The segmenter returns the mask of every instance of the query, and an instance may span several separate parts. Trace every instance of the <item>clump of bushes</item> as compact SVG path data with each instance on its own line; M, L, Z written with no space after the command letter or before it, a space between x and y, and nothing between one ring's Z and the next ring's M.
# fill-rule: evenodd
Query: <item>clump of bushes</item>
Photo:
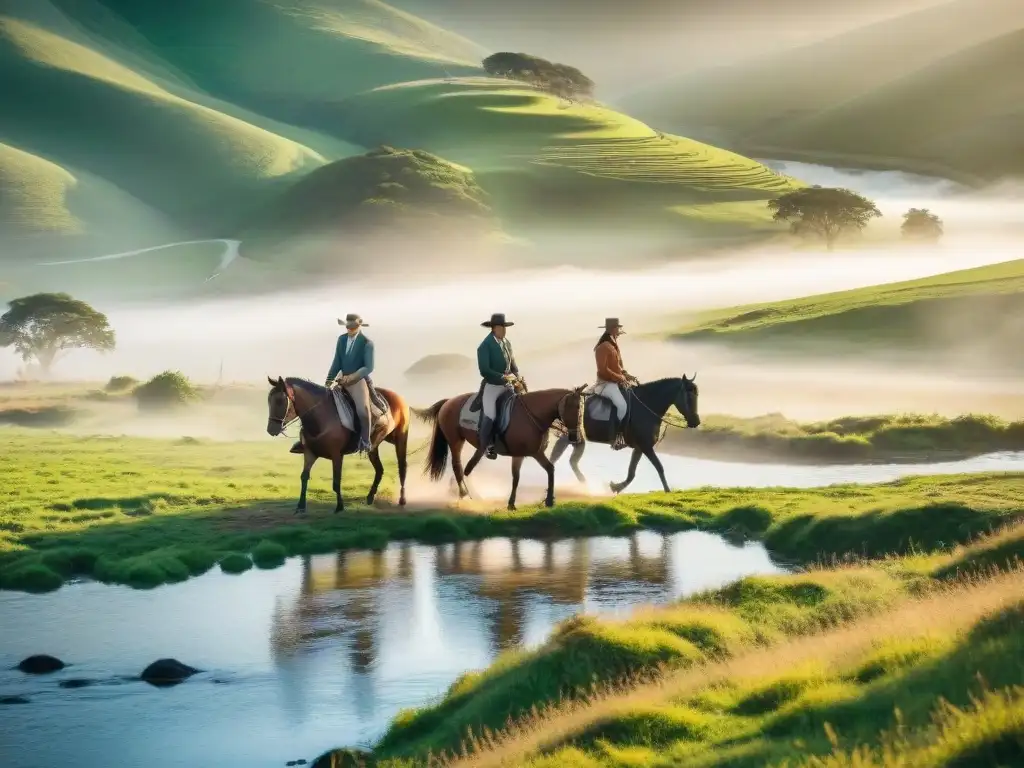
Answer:
M104 391L108 393L119 393L128 391L139 384L138 380L130 376L112 376L104 387Z
M145 383L136 387L132 393L141 409L163 409L184 405L199 399L199 393L189 380L181 373L177 371L166 371L155 376Z

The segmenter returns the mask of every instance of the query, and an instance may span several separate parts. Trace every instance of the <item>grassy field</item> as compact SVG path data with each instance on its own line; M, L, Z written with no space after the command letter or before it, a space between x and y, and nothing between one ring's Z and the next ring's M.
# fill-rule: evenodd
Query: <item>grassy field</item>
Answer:
M53 589L76 574L145 587L184 579L230 557L233 563L278 565L286 555L382 547L390 540L447 541L505 535L552 537L624 533L641 528L672 530L698 528L760 538L779 557L808 563L822 557L900 552L954 545L1021 516L1024 474L914 479L882 486L832 488L825 490L709 490L563 503L554 508L532 507L487 515L449 508L401 511L387 502L394 490L393 458L388 454L379 508L369 509L359 502L370 482L365 461L347 461L343 489L349 504L345 515L334 515L328 465L318 466L310 489L312 508L301 520L292 516L298 485L296 463L279 441L228 444L203 441L81 437L6 428L0 466L8 482L0 492L0 588Z
M956 0L901 15L800 48L770 53L733 65L691 73L679 80L637 91L622 102L625 108L663 130L680 130L761 157L815 160L827 162L843 155L847 164L952 175L967 181L989 180L1024 171L1020 149L1021 117L1016 107L1022 96L1019 73L1024 12L1014 0ZM880 43L899 39L899 51L885 49ZM949 99L950 87L959 95Z
M690 341L712 341L781 350L808 348L846 354L851 347L880 350L889 349L946 354L966 345L977 358L1013 367L1024 365L1024 331L1016 320L1024 304L1024 259L989 266L953 272L922 279L765 304L715 310L690 319L672 338Z

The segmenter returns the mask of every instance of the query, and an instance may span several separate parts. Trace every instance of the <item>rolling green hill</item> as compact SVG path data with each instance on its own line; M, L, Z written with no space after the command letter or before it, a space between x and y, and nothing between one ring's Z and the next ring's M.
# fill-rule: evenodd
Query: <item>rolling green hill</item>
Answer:
M1020 109L1020 42L1012 34L1024 29L1024 6L1016 0L955 0L877 23L811 45L712 70L707 70L634 94L621 102L628 110L660 128L683 131L760 156L826 161L934 172L942 170L968 178L994 179L1007 174L1024 173L1024 154L1018 150L1024 117Z
M695 141L658 132L631 117L598 104L566 104L555 97L514 82L491 78L461 78L404 83L373 89L330 106L324 118L347 130L349 139L362 144L417 145L471 168L505 214L534 223L558 210L560 227L575 214L593 223L598 216L608 225L648 226L653 219L665 222L687 216L692 224L775 230L764 202L797 183L748 158Z
M909 352L930 356L970 349L978 361L1016 369L1024 368L1024 259L953 272L922 279L765 304L717 310L692 318L671 337L678 340L731 344L767 352L810 351L844 355L852 351L905 354Z
M532 240L548 227L563 234L578 227L640 230L675 247L689 237L719 243L778 233L764 202L799 183L745 157L657 130L600 104L570 104L521 83L478 76L483 52L467 40L377 0L182 0L172 6L153 0L6 0L0 8L0 67L4 74L3 109L0 113L0 221L6 263L95 256L182 241L236 236L254 216L285 203L287 190L316 169L385 144L408 150L421 149L471 169L507 231Z

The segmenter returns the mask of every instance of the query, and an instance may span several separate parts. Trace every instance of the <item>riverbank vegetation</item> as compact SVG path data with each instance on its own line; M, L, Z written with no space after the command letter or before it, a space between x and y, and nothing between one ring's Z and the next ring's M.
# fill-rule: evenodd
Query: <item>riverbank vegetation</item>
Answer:
M667 531L700 528L738 538L760 538L778 558L808 564L824 558L930 551L954 546L1023 516L1024 472L916 478L876 486L838 486L825 489L711 489L566 501L551 509L532 505L512 514L435 506L408 511L387 504L394 492L394 460L385 452L386 472L378 508L359 504L370 482L366 462L347 461L342 486L350 511L334 516L328 464L317 464L310 488L311 511L301 518L293 515L298 486L298 467L281 442L235 444L187 439L173 441L131 438L76 437L14 429L6 431L0 469L8 480L0 491L0 589L49 590L78 575L141 587L183 580L220 564L223 570L243 570L250 563L274 567L289 555L384 547L391 540L442 542L502 536L549 538L624 534L643 528Z
M566 623L536 652L505 656L485 672L464 674L437 705L399 715L367 764L382 766L425 765L431 756L450 755L441 765L468 767L510 765L552 768L563 766L859 766L1014 766L1024 754L1021 736L1024 725L1024 600L1024 572L1018 569L977 578L945 579L914 558L790 576L756 577L623 621L577 618Z

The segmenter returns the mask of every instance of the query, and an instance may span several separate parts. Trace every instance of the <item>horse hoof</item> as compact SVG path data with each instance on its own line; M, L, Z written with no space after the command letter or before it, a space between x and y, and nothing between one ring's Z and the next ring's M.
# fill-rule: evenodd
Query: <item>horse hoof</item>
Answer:
M334 514L338 514L344 512L344 507L339 506L334 510Z
M507 510L510 511L516 511L517 509L516 505L511 503L507 505Z
M621 487L619 487L617 483L612 482L608 484L610 489L613 493L617 494L621 491Z
M401 506L405 506L406 504L406 498L404 494L400 497L399 501L399 505Z
M366 499L366 504L368 505L372 505L374 501L375 497L375 494L369 494Z
M294 512L295 515L301 514L305 513L306 509L305 507L297 507Z
M550 508L554 506L554 499L552 498L546 498L545 501L545 506Z

